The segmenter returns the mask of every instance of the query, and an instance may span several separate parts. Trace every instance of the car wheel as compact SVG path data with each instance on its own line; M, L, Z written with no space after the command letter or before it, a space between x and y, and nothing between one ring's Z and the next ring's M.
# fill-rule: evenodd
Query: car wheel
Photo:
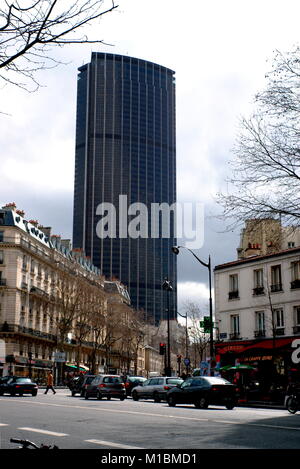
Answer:
M168 399L168 405L171 407L175 407L176 405L176 401L174 397L173 396L169 396Z
M226 409L231 410L234 408L235 404L233 401L231 401L226 404Z
M107 400L111 400L111 396L107 396Z
M76 392L74 391L72 391L71 394L73 397L75 396Z
M287 409L291 414L295 414L297 411L298 406L297 405L297 400L292 396L290 397L289 397L286 404L287 408Z
M139 399L139 397L136 391L133 391L132 393L132 397L134 401L138 401Z
M121 396L120 399L122 401L124 401L125 400L125 396Z
M208 406L208 402L206 398L204 397L201 398L195 402L194 403L195 407L201 409L206 409Z
M85 396L84 396L87 401L89 397L87 393L85 393Z
M100 392L97 392L97 400L102 400L102 396Z
M15 396L15 392L13 391L11 391L10 394L13 398Z
M32 391L32 395L33 397L37 396L37 391L33 392Z
M159 403L161 402L161 400L158 393L156 391L153 396L154 402Z
M20 392L19 395L21 398L23 396L23 392Z

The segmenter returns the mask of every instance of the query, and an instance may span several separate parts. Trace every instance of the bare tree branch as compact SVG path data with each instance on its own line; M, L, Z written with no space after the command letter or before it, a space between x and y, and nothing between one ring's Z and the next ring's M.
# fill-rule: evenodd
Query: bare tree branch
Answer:
M47 69L61 63L54 56L50 55L51 48L55 46L62 47L68 44L82 44L93 43L104 44L103 40L96 38L91 38L87 35L78 36L80 32L84 32L89 25L96 22L104 16L118 8L113 0L18 0L14 0L10 4L5 0L5 6L0 6L0 68L2 72L0 79L25 89L30 89L28 79L35 88L39 86L34 76L38 70ZM20 83L18 79L20 75L27 78L26 83Z

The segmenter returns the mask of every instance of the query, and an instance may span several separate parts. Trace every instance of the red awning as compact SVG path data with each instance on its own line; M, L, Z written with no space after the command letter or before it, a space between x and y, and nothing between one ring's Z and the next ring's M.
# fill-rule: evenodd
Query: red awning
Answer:
M295 338L285 338L275 339L275 345L273 339L265 339L257 342L247 341L236 343L229 342L221 344L216 344L217 354L224 354L228 352L233 352L239 354L252 349L266 349L270 350L274 348L274 344L276 349L284 347L291 344L291 343Z

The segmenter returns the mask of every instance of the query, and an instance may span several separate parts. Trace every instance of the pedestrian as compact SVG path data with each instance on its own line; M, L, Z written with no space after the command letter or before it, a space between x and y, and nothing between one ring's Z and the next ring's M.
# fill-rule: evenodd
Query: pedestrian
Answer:
M47 379L47 386L44 394L48 394L47 393L50 388L53 392L53 394L56 394L56 391L54 390L53 383L53 375L51 371L49 371Z

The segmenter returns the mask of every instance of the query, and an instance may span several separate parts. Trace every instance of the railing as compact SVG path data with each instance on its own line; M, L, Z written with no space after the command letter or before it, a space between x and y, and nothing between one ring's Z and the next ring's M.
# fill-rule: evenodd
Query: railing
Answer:
M262 329L254 331L254 335L256 338L261 337L265 337L266 335L266 333L264 329Z
M294 280L291 282L291 289L295 289L300 288L300 280L298 279Z
M275 331L275 335L277 336L281 336L285 334L285 328L283 327L279 328L276 328Z
M253 290L253 294L254 296L263 295L264 293L264 287L262 286L258 287L255 287Z
M233 332L235 333L230 333L229 336L230 340L239 340L240 338L240 333L238 332Z
M279 292L283 290L282 287L282 283L278 283L280 284L275 284L271 285L271 292Z
M6 286L7 285L6 280L5 278L0 278L0 286Z
M296 334L300 333L300 325L297 325L293 327L293 333Z
M232 291L228 293L228 298L229 300L234 299L238 299L239 297L239 292L237 289L236 291Z

